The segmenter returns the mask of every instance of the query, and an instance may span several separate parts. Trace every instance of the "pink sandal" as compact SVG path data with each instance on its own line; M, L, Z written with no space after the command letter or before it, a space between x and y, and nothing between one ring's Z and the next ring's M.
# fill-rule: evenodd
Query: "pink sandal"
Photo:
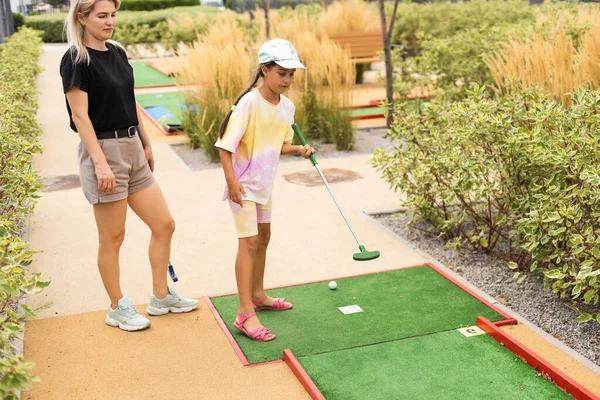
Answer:
M253 340L267 342L273 340L276 336L270 332L267 328L261 325L261 326L250 333L243 325L246 320L256 315L257 313L253 312L247 315L243 316L238 312L236 320L233 324L234 327L242 332L246 335Z
M266 293L261 299L257 300L253 298L252 299L256 311L263 310L269 310L282 311L292 309L293 305L282 298L277 298L273 299L273 304L270 306L263 306L263 304L267 298Z

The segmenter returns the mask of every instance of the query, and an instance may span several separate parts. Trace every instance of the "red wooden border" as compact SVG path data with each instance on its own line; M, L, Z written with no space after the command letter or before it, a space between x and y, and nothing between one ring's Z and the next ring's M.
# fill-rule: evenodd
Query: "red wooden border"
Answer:
M248 360L228 329L225 323L216 309L209 296L205 296L204 299L213 315L216 320L223 331L228 340L231 344L235 352L244 366L250 365ZM262 364L254 364L257 365L264 365Z
M513 318L511 318L501 321L494 322L493 324L498 327L509 325L514 325L518 324L518 322L517 320Z
M458 287L483 303L507 319L504 321L498 321L504 324L509 324L505 321L509 320L514 320L512 317L497 307L481 297L471 289L456 280L449 274L433 264L428 262L424 264L428 266ZM510 323L516 323L516 319L515 322Z
M600 398L596 396L585 388L557 369L547 361L500 329L484 317L480 316L477 319L477 325L494 339L513 353L527 362L532 367L540 372L549 376L555 384L577 399L584 400L600 400Z
M372 114L368 115L356 116L351 117L351 120L360 120L375 119L379 119L384 118L384 113L382 112L379 114Z
M417 100L417 97L413 96L406 96L399 99L394 99L397 101L410 101ZM374 105L378 106L379 105L383 102L384 102L388 101L386 99L378 100L379 99L375 99L370 101L370 105ZM418 97L419 100L428 101L431 99L427 96L423 97Z
M306 372L290 350L288 349L284 349L283 354L283 360L288 366L309 394L313 400L325 400L325 398L314 383L310 377Z

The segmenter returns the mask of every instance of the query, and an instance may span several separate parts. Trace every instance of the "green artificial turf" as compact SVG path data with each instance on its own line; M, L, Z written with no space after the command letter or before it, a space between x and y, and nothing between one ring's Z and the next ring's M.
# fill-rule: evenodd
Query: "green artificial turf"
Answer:
M152 86L160 86L175 85L175 81L170 77L162 73L144 62L135 61L129 63L133 67L135 86L136 88Z
M136 95L136 101L144 108L163 106L172 114L172 117L167 118L159 122L171 125L181 125L181 114L182 110L179 104L184 104L183 93L176 91L173 92L153 93Z
M457 331L453 330L429 335L345 350L297 358L300 363L327 400L407 399L432 400L444 399L477 400L486 399L503 400L528 399L553 400L572 398L553 383L537 376L537 372L486 334L467 338Z
M258 363L282 358L283 349L288 348L298 357L405 338L473 325L477 316L481 315L492 321L502 321L503 317L447 280L428 266L424 266L337 280L338 288L333 291L328 288L328 282L316 283L277 289L267 291L273 297L284 297L294 304L294 309L286 311L263 311L258 313L261 322L278 337L267 343L253 341L231 326L239 307L237 295L212 298L213 303L251 364ZM365 312L345 315L337 307L359 305Z
M352 117L368 116L376 114L383 114L384 110L382 108L378 107L374 106L376 107L362 108L352 109Z
M376 106L372 107L364 108L356 108L352 109L351 116L355 118L358 117L368 116L375 115L383 115L383 111L384 112L383 108ZM408 101L406 105L406 112L414 112L418 111L417 105L417 101ZM426 102L421 99L421 107L424 107Z

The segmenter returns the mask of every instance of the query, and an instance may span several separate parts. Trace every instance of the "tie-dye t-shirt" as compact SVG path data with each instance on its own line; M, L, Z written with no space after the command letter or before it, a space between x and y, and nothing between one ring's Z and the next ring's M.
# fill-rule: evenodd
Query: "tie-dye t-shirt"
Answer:
M265 100L256 88L241 98L235 109L232 113L223 137L218 139L215 146L233 153L232 157L234 174L243 186L246 193L244 200L250 200L260 204L266 204L271 195L281 151L284 142L291 142L294 134L291 126L294 122L295 105L286 97L281 94L279 104L274 105ZM224 200L228 198L227 184L225 186Z

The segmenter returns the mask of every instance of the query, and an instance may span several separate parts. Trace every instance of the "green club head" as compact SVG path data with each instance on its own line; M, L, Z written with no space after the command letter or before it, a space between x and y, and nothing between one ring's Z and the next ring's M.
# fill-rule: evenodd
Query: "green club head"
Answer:
M357 261L367 261L375 259L379 257L381 252L377 251L367 251L363 245L359 245L360 252L356 253L353 255L353 259Z

